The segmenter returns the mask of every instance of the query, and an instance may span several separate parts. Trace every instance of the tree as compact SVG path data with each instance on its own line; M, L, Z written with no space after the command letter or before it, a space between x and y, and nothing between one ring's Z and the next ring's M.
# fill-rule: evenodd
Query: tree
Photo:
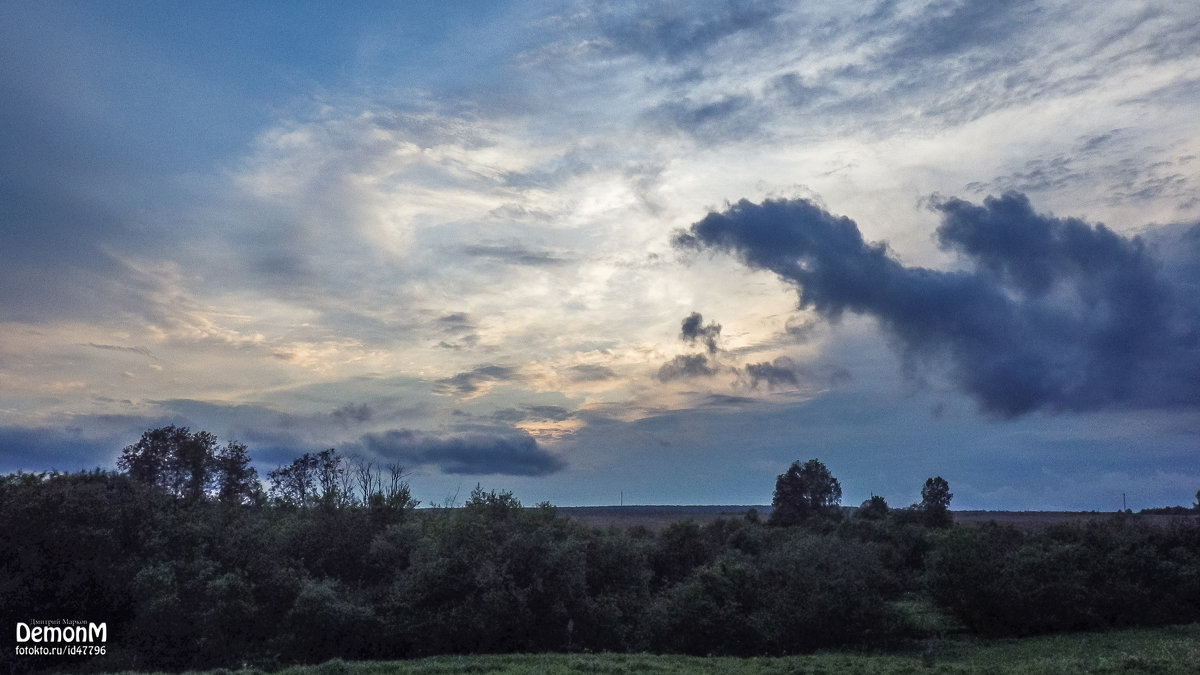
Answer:
M289 466L281 466L267 474L271 483L270 492L271 497L281 503L298 507L308 507L316 494L316 478L318 458L308 452L295 459Z
M786 472L778 476L772 502L774 509L769 521L773 524L790 525L802 523L818 517L836 517L842 493L840 484L831 474L827 467L817 459L812 459L802 465L797 461L792 463Z
M319 488L318 500L321 505L327 508L337 508L349 505L352 499L352 482L342 457L332 447L316 454L316 483Z
M230 504L256 504L259 500L261 490L256 469L251 465L246 446L240 442L230 441L225 447L216 453L214 460L217 488L217 498L220 502Z
M157 486L178 497L194 501L202 499L213 486L214 479L215 451L217 440L215 436L205 431L190 432L189 428L170 426L145 431L138 442L123 449L122 456L117 460L118 467L126 471L131 478L143 483Z
M936 476L926 480L921 492L922 500L918 507L923 514L927 524L939 527L949 525L951 521L948 507L953 495L949 490L949 485L942 477Z
M317 505L333 510L354 504L354 486L356 479L352 465L333 448L316 453L304 453L287 466L281 466L267 474L271 483L270 495L280 503L301 507Z
M1196 494L1196 502L1194 502L1193 507L1196 511L1200 511L1200 490L1198 490Z
M858 509L858 516L871 520L881 520L887 517L889 509L888 505L882 496L872 495L869 499L863 502Z

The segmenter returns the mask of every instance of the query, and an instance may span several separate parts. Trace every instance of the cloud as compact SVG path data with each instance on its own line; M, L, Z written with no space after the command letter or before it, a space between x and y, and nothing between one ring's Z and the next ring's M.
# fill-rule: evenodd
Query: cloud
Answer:
M731 1L699 8L673 3L651 3L647 5L634 5L635 11L631 13L605 12L597 13L606 53L631 53L674 62L701 55L726 38L742 33L767 30L781 9L778 2L737 2Z
M152 358L154 357L147 348L139 346L132 347L115 345L102 344L90 342L85 345L99 350L133 353Z
M403 429L364 435L361 440L369 451L380 456L416 465L431 465L448 474L498 474L524 476L543 476L562 470L567 465L562 459L546 451L530 435L520 433L498 434L478 433L444 437L433 436Z
M865 242L854 220L833 215L807 200L767 200L758 205L744 200L721 213L712 213L674 237L675 246L731 253L752 269L770 270L797 288L800 305L834 321L848 311L874 317L895 342L911 367L947 358L951 377L988 413L1009 418L1035 411L1090 410L1113 406L1195 406L1200 399L1200 356L1194 299L1178 291L1187 280L1165 278L1141 239L1123 237L1103 226L1037 214L1025 196L1013 192L977 205L956 199L933 199L932 206L943 218L937 234L942 247L960 253L974 268L960 272L903 266L884 245ZM682 361L667 374L695 372L705 364Z
M994 3L965 2L952 7L945 14L934 11L922 14L908 28L903 38L899 40L891 56L899 60L928 59L942 59L975 48L995 48L996 42L1007 42L1017 30L1036 20L1042 12L1034 3L1027 0L1020 2Z
M666 102L648 111L647 115L649 119L662 122L704 140L723 141L743 138L758 130L763 113L752 97L745 95L727 95L710 102L696 102L689 98Z
M719 348L718 342L722 326L714 322L704 326L701 314L695 311L682 321L681 330L681 339L690 344L694 344L698 341L706 346L710 354L716 354Z
M552 266L564 264L566 260L548 252L532 250L519 243L510 243L506 244L474 244L461 247L461 252L467 256L485 258L510 264L529 266Z
M746 364L745 369L747 374L751 379L751 387L756 388L761 382L766 384L769 388L785 385L798 386L798 373L797 364L791 359L787 357L779 357L770 362L765 362L753 364Z
M573 382L579 383L584 382L594 382L612 379L618 375L610 368L606 366L590 364L578 364L570 367L566 369L567 378Z
M361 423L369 421L372 417L373 413L372 409L365 403L356 405L357 404L349 403L334 410L331 414L336 421L343 426L348 426L355 423Z
M476 332L477 328L465 312L453 312L439 317L435 322L439 332L452 337L455 341L441 340L437 343L438 347L456 351L466 348L474 347L479 341L479 336Z
M675 357L670 361L662 365L655 376L662 382L668 382L674 380L708 376L715 375L719 369L714 365L710 365L707 355L702 354L680 355Z
M85 437L76 429L31 428L8 426L0 428L0 472L29 471L37 472L48 470L70 471L95 467L111 468L111 462L118 450L107 441Z
M448 378L439 379L435 383L435 393L450 394L461 396L470 396L479 392L487 384L498 381L514 380L516 376L516 369L503 366L487 365L477 367L471 371L461 372Z
M573 412L561 406L547 405L528 405L521 408L508 408L497 410L492 417L497 420L513 423L529 421L544 422L562 422L574 416Z

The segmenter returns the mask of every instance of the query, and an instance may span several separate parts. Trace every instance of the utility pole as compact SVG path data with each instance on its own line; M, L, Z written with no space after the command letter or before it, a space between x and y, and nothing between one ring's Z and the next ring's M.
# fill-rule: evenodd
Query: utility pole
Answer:
M623 489L620 494L620 504L623 508Z
M1122 510L1123 512L1129 510L1127 509L1126 498L1126 493L1122 493L1123 506Z

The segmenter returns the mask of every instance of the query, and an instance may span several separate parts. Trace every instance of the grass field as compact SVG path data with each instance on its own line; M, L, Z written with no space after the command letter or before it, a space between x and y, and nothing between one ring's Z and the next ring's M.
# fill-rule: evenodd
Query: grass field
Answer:
M1200 623L1186 626L1059 635L1020 639L986 640L959 638L927 643L908 652L886 653L825 652L810 655L786 657L729 658L636 654L566 654L445 656L406 661L372 662L347 662L336 660L313 666L286 668L279 675L372 675L377 674L450 675L462 673L494 673L512 675L573 674L710 674L743 673L767 675L939 674L1050 675L1151 673L1160 674L1194 674L1200 671Z
M702 526L719 519L741 519L749 509L754 508L764 521L769 517L773 507L768 505L746 506L729 505L725 506L610 506L558 507L559 514L591 526L626 528L641 526L654 531L660 531L672 523L691 520ZM1168 527L1173 523L1186 523L1195 520L1195 515L1167 515L1133 514L1126 516L1111 512L1021 511L951 511L954 521L961 524L976 525L994 521L1002 525L1010 525L1025 531L1039 531L1053 525L1076 522L1105 521L1120 517L1127 518L1141 526ZM843 511L848 517L855 509L847 508Z

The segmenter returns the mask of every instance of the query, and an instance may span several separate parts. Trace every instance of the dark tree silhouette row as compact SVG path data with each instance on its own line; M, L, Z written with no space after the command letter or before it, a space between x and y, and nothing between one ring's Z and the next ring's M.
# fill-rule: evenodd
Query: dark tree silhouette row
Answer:
M6 649L0 668L109 671L254 666L269 670L293 662L414 657L429 654L593 650L745 655L798 653L838 645L893 648L942 630L1007 635L1200 620L1200 530L1190 517L1169 528L1146 528L1132 515L1026 533L1000 526L958 527L949 518L950 486L938 476L925 482L919 503L894 510L876 496L851 513L838 508L842 487L820 461L796 462L777 478L772 518L675 523L659 532L593 528L560 516L549 503L526 508L510 493L475 489L460 508L415 509L402 469L342 457L333 449L301 456L269 473L263 489L243 445L179 427L148 431L122 454L119 472L12 474L0 480L0 622L65 617L107 623L109 640L105 656L84 658L16 657Z

